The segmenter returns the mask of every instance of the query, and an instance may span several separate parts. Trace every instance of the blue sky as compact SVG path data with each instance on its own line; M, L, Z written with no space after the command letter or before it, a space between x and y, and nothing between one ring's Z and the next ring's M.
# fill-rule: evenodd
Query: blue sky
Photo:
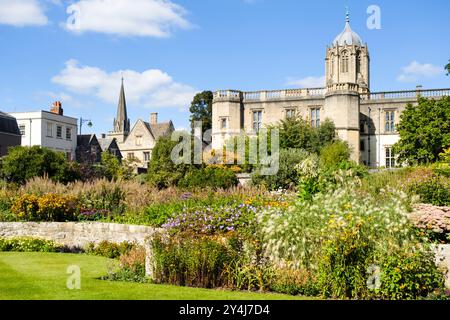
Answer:
M450 88L450 77L445 76L443 67L450 58L449 20L450 4L449 0L413 1L318 0L312 1L286 0L109 0L0 0L0 37L1 45L0 110L8 112L48 109L53 101L61 99L66 115L92 119L94 126L84 132L100 133L110 131L116 110L121 76L124 75L129 115L133 124L138 118L148 119L151 112L158 112L160 121L172 119L177 128L188 128L188 107L194 93L203 90L231 89L248 90L279 89L320 84L324 71L325 48L343 30L346 6L350 7L352 28L368 43L371 57L371 91L414 89L418 83L427 88ZM381 10L381 29L371 30L366 26L368 5L377 5Z

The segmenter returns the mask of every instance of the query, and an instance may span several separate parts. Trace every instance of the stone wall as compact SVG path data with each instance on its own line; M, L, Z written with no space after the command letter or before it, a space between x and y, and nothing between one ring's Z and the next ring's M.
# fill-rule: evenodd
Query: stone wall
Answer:
M110 223L88 222L71 222L61 223L51 222L47 223L23 222L0 222L0 237L10 238L11 237L34 237L52 240L60 244L72 247L83 247L89 243L98 243L102 241L108 241L118 243L126 241L133 242L143 245L147 237L151 236L160 229L143 226L116 224Z
M437 265L445 271L446 271L446 287L450 289L450 244L445 244L447 245L438 245L436 249L436 261Z

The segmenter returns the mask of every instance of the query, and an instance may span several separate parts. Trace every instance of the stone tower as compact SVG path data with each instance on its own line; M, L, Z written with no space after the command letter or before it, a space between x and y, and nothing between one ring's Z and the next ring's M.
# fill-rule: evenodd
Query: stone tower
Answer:
M360 95L370 93L370 59L367 45L364 45L359 35L353 31L350 26L350 21L349 14L347 11L345 27L344 31L336 37L331 46L327 48L326 57L326 93L324 106L325 116L333 120L336 126L339 137L343 140L348 142L352 150L352 160L360 163L360 121L359 117L360 113Z
M126 99L125 97L124 86L123 77L120 91L118 107L117 108L117 115L114 120L113 127L113 131L109 132L109 137L116 138L118 143L123 143L130 132L130 121L127 115Z

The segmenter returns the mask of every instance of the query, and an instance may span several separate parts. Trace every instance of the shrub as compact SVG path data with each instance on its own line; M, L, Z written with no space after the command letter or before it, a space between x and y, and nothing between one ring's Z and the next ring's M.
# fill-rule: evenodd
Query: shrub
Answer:
M107 258L116 259L123 255L124 255L136 248L136 244L128 242L116 243L111 242L107 241L103 241L97 244L91 242L86 246L85 251L87 254L105 257Z
M440 206L450 205L450 182L445 178L438 177L434 177L430 179L422 182L415 183L410 186L410 191L420 196L422 202Z
M256 185L262 185L270 190L285 189L292 189L296 187L299 181L299 177L297 173L293 168L297 165L303 161L308 157L309 153L304 150L300 149L281 149L279 157L279 170L276 175L272 175L266 176L260 175L260 170L258 167L252 175L252 183Z
M214 167L207 167L199 169L191 168L178 183L178 187L186 188L205 187L226 189L238 185L238 180L235 173L230 169L226 168Z
M183 286L188 286L208 288L220 287L224 285L226 281L223 275L226 265L235 259L236 255L227 243L225 239L217 239L206 237L172 237L164 239L160 237L153 239L152 246L154 258L154 275L156 283L162 283Z
M349 161L350 157L350 149L347 142L341 141L337 141L333 143L323 147L320 151L320 163L321 167L326 168L335 167L339 165L340 163Z
M35 195L24 194L16 199L11 207L11 211L19 220L32 221L52 221L56 222L73 221L75 217L77 201L73 196L64 196L53 194L46 194L39 197Z
M436 267L434 254L430 251L419 250L414 252L399 252L398 254L387 256L382 264L381 280L381 285L379 292L382 298L398 300L413 299L420 297L425 297L433 292L437 289L443 289L444 285L444 276Z
M419 241L407 216L407 208L409 201L407 195L399 192L389 192L389 201L381 202L367 195L356 195L354 191L355 185L348 184L333 192L318 193L311 201L299 201L286 211L274 210L258 213L257 218L261 228L265 253L275 266L297 270L309 270L317 280L317 288L325 297L358 298L370 296L366 284L368 267L379 264L383 257L392 255L404 248L414 248Z
M210 235L237 231L248 236L253 236L256 230L255 217L257 209L251 205L235 203L231 205L220 207L209 206L205 207L197 207L189 209L185 209L179 214L169 220L162 226L173 233L182 232L186 232L198 234L206 234Z
M10 148L7 156L4 157L2 161L2 176L8 181L22 184L34 177L38 176L40 177L47 176L53 180L65 183L76 180L78 176L76 165L70 164L63 153L55 152L49 149L36 146L31 147L27 147L17 146L19 147Z
M431 241L440 242L447 242L450 235L450 208L446 207L435 207L431 205L427 205L421 204L414 207L415 211L409 216L414 225L418 228L420 232L427 236Z
M136 282L143 283L148 281L145 271L145 265L146 253L144 247L136 247L131 250L121 255L119 258L120 261L118 270L112 271L109 272L108 276L104 277L104 279L116 281L123 281Z
M58 245L53 241L35 238L23 237L17 237L15 238L0 238L0 251L29 252L58 252L64 248Z

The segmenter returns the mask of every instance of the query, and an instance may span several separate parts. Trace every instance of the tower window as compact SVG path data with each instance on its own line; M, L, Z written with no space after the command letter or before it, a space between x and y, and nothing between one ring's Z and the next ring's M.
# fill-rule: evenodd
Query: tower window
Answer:
M262 127L262 111L253 111L253 120L252 127L255 132L259 132L259 131Z
M395 132L395 111L387 111L385 115L385 132Z
M310 111L310 116L311 126L314 127L319 127L320 125L320 108L312 108Z
M347 51L345 51L342 53L341 64L341 72L344 73L348 73L349 71L349 56Z
M220 121L220 127L222 130L227 129L228 126L227 122L227 118L221 118Z

